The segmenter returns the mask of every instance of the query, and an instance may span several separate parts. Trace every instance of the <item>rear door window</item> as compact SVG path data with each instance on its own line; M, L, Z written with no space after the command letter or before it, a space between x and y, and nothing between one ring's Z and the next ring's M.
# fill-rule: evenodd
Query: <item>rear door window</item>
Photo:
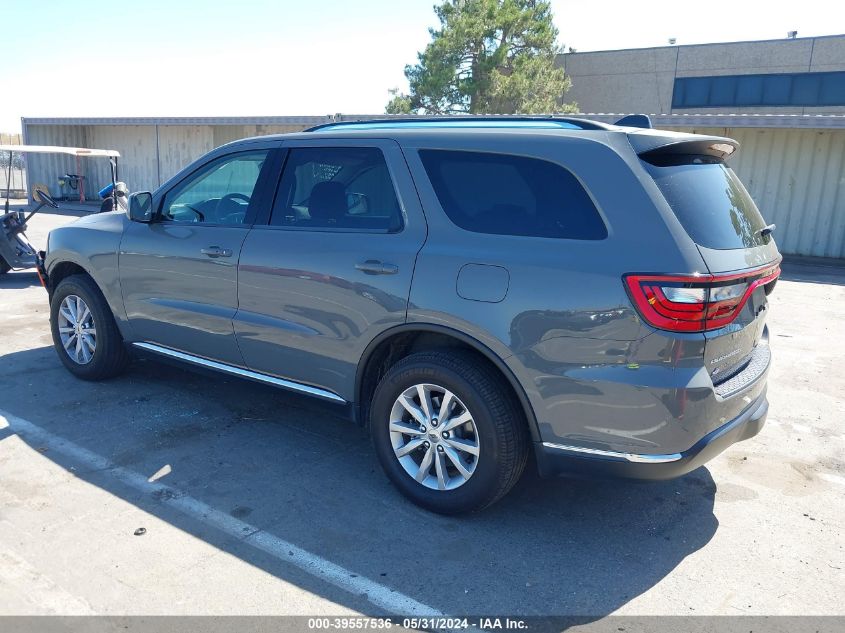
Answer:
M281 178L271 219L272 225L295 229L342 230L381 232L396 232L402 229L402 216L401 209L385 158L380 149L361 147L316 147L291 149Z
M760 246L768 243L770 237L761 235L760 231L767 226L749 194L732 169L722 163L709 161L704 157L671 162L680 164L655 165L643 162L689 236L700 246L713 249L739 249Z
M607 237L607 230L596 207L584 188L573 174L561 166L545 160L502 154L444 150L421 150L419 154L440 203L450 220L463 229L480 233L588 240L600 240Z

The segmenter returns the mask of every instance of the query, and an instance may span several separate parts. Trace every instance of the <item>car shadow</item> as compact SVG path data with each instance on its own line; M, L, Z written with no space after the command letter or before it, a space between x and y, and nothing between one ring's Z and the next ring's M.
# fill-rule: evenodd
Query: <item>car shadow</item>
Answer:
M51 347L6 354L0 361L0 378L15 398L4 398L1 408L108 460L112 464L149 477L167 465L171 471L151 494L140 494L102 468L90 468L50 449L42 454L80 478L265 571L343 606L375 614L381 612L359 596L340 590L251 545L248 537L237 538L177 509L165 499L183 494L303 549L446 614L600 617L611 613L659 583L688 556L708 544L719 524L713 512L716 484L704 467L675 481L641 484L618 481L540 480L531 467L509 496L483 512L463 517L444 517L425 512L403 499L382 474L366 436L330 406L241 380L202 374L151 361L136 361L125 376L99 384L77 381L62 368ZM0 431L0 442L13 431L13 427ZM138 526L126 525L128 535Z
M0 275L0 289L20 289L42 285L41 284L37 274L34 269L28 270L10 271L4 274Z
M845 286L845 266L841 265L843 260L829 260L829 263L808 261L798 258L786 258L781 266L782 272L779 280L806 283Z

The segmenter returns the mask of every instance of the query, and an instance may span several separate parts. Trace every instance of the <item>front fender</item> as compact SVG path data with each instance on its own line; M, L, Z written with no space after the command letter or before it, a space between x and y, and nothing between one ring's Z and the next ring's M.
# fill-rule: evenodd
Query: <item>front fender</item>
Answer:
M114 316L122 335L126 338L131 338L122 297L118 264L120 244L125 226L128 221L122 212L113 212L84 217L70 224L54 229L49 233L47 250L45 256L44 267L51 282L51 286L55 286L54 278L64 264L72 264L84 270L95 282L103 294Z

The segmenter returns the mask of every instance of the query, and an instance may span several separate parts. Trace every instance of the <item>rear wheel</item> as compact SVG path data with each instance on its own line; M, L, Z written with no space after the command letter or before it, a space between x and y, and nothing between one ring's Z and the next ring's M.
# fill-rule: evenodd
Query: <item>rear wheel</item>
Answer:
M99 289L90 277L83 275L73 275L61 280L51 298L51 328L54 345L61 361L72 374L86 380L102 380L120 374L128 363L128 355L110 309Z
M528 453L528 439L524 420L500 376L473 356L463 352L430 351L413 354L390 368L377 387L370 410L370 428L377 455L387 475L403 494L419 505L439 513L454 514L479 510L493 503L509 491L523 473Z

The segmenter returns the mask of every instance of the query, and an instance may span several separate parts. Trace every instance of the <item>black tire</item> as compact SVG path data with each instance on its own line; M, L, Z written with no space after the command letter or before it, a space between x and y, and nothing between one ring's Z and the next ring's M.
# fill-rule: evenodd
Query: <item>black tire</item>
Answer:
M54 346L61 361L72 374L81 379L92 381L104 380L119 375L127 367L129 356L111 311L103 295L92 279L86 275L70 275L60 282L53 293L51 300L50 321ZM65 350L59 332L58 316L62 301L69 295L75 295L81 298L89 308L96 331L96 344L90 361L85 364L76 363Z
M523 474L529 452L529 438L524 418L503 377L477 356L463 351L433 351L413 353L390 368L376 387L370 409L370 432L377 456L389 479L411 501L429 510L443 514L458 514L480 510L494 503L508 492ZM391 441L389 427L392 408L397 398L407 389L421 383L434 384L448 389L471 411L480 449L475 470L463 484L453 490L436 490L418 483L403 467L396 456Z

